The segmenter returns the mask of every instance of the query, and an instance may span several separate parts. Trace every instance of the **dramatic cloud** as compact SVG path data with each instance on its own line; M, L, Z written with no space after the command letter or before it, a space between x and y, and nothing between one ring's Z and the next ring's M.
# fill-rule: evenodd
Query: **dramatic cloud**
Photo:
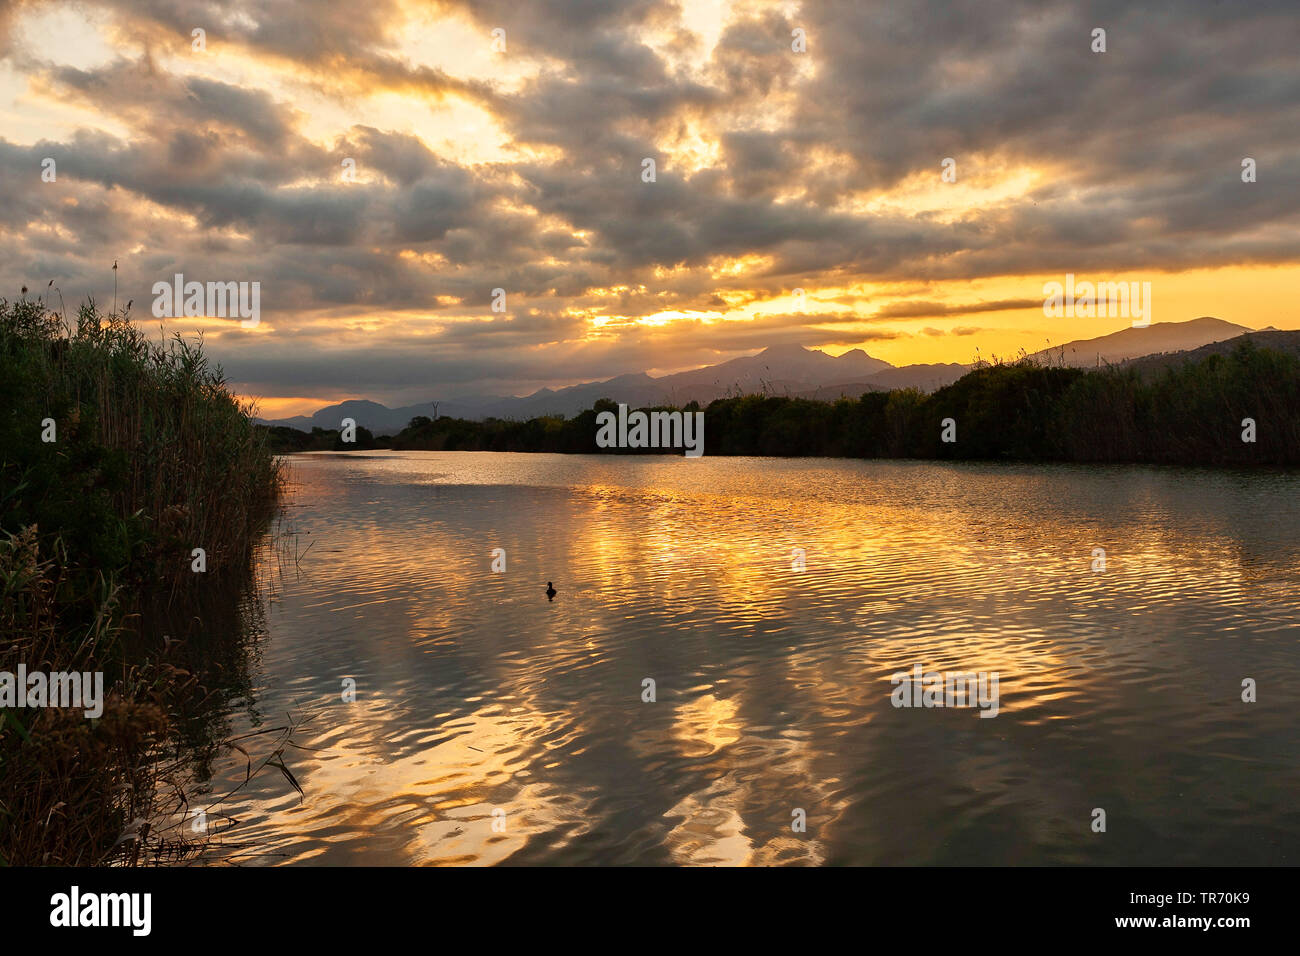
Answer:
M951 336L998 334L997 348L1042 337L1041 283L1069 272L1154 279L1163 304L1200 294L1185 274L1217 269L1268 290L1257 326L1290 319L1282 293L1300 258L1300 69L1300 19L1293 2L1132 4L996 0L967 7L940 0L902 4L573 0L530 3L307 0L259 4L196 0L88 0L75 6L26 0L0 8L0 98L9 120L0 143L0 295L54 281L67 300L112 301L115 260L118 302L147 324L155 281L260 281L263 322L252 331L216 317L167 327L199 328L239 388L280 402L358 396L407 401L479 391L517 392L650 368L674 370L788 342L839 349L876 343L898 358L936 361ZM942 319L978 314L982 328L945 326ZM1242 182L1244 159L1255 161L1257 182ZM1106 52L1093 52L1096 27L1106 29ZM58 179L41 179L50 159Z

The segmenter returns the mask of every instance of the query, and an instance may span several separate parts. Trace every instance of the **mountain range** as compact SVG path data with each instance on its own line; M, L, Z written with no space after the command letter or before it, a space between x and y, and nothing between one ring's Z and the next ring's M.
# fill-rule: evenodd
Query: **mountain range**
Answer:
M795 345L769 347L756 354L705 367L658 377L643 372L557 389L544 388L527 396L462 398L391 408L370 400L356 399L329 405L308 416L258 422L309 431L314 427L334 429L347 417L376 434L395 434L415 416L446 416L477 420L493 417L520 420L556 414L572 417L603 397L632 406L683 405L696 400L703 406L717 398L757 392L829 400L844 396L855 398L868 391L913 387L929 392L953 382L972 369L974 364L920 364L896 367L857 348L837 356ZM1039 361L1082 367L1120 363L1149 356L1186 351L1230 339L1255 330L1210 316L1183 322L1156 323L1144 328L1128 328L1100 337L1066 343L1032 354Z

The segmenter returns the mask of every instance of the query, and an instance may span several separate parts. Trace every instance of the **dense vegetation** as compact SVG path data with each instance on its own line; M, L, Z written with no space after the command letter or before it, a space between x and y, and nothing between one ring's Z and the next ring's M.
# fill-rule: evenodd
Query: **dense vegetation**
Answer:
M202 691L197 677L165 658L163 641L142 634L137 611L146 604L169 603L247 575L254 542L273 511L281 482L280 467L250 417L252 410L230 394L219 368L210 367L200 347L179 338L153 344L122 315L102 316L92 304L82 307L73 328L38 301L0 302L0 671L104 671L106 704L102 718L88 721L79 709L12 709L0 711L0 862L15 864L96 864L134 851L128 826L151 810L154 760L188 694ZM195 548L206 552L206 572L194 572Z
M756 394L716 400L705 409L705 455L814 456L1229 465L1300 465L1300 357L1242 341L1230 352L1147 371L1136 367L1085 370L1026 361L982 366L930 395L912 389L868 393L831 402ZM663 454L661 449L601 449L596 446L596 413L617 406L604 399L574 418L548 417L519 421L416 418L396 436L369 437L350 445L339 442L337 432L316 429L313 436L282 427L272 441L277 450L372 448L533 452ZM1255 442L1243 441L1243 419L1255 420ZM942 441L944 419L954 420L956 441Z

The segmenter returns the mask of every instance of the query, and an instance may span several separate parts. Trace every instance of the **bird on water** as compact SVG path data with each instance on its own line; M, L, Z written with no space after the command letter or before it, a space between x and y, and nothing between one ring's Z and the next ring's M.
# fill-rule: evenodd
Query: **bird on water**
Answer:
M556 589L553 587L553 583L548 581L546 592L549 601L553 600L557 593Z

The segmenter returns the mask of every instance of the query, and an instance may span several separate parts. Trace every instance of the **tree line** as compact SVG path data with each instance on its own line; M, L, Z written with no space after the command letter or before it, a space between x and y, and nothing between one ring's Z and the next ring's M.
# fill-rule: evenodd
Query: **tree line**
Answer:
M1153 370L1135 366L1081 369L1028 360L979 366L952 384L928 394L915 389L866 392L859 397L825 401L770 395L751 395L714 400L705 409L705 455L797 457L897 458L1175 464L1229 466L1300 464L1300 357L1243 340L1230 352ZM338 430L315 429L310 433L279 427L269 429L270 445L278 451L373 449L611 454L665 454L672 450L597 448L598 413L618 409L615 402L604 398L572 418L545 416L522 421L416 417L395 436L376 436L358 427L355 442L344 443ZM681 410L701 410L696 402Z

